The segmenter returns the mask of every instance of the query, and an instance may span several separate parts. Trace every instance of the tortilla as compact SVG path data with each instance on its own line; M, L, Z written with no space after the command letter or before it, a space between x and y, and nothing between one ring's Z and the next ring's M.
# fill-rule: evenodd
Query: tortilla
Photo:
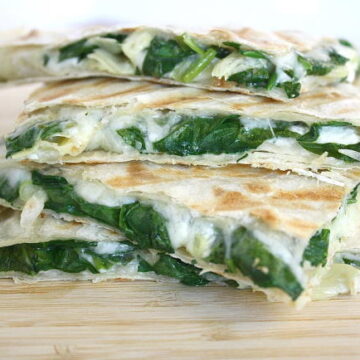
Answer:
M289 174L237 165L219 168L174 166L142 162L134 162L117 164L75 165L64 167L4 162L0 171L2 184L0 196L6 205L21 210L24 223L32 223L42 211L69 220L102 224L113 230L120 231L140 248L160 251L194 265L206 271L214 272L237 282L242 286L250 286L265 293L273 300L305 302L310 298L313 287L317 285L330 266L335 252L357 241L359 237L359 199L355 180L349 180L346 187L319 182L315 179Z
M117 28L94 30L68 37L60 34L49 34L33 31L12 36L7 35L0 39L0 78L3 82L16 81L36 81L95 76L109 76L139 80L147 80L169 84L182 84L214 90L238 92L246 94L255 94L286 101L297 97L302 93L327 85L354 81L359 63L359 54L348 41L329 38L313 39L305 34L290 31L269 33L247 28L237 30L215 29L205 33L185 33L175 30L143 27L121 29Z
M213 92L193 88L166 86L143 82L132 82L106 78L94 78L83 80L72 80L49 84L34 92L27 101L17 127L6 139L7 156L17 160L29 160L48 163L73 163L122 162L132 160L148 160L158 163L217 166L236 163L273 169L288 170L336 182L341 173L359 167L360 155L360 93L357 88L344 84L306 95L287 103L281 103L260 97L250 97L245 95Z

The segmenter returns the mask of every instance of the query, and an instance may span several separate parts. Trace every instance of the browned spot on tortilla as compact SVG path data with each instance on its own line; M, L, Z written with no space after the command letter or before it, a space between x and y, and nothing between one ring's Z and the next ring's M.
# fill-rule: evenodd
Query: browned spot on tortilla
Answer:
M233 81L227 81L223 78L219 78L213 77L211 82L211 86L222 88L232 88L237 87L237 83Z
M332 185L326 186L322 185L321 187L316 187L313 189L303 189L287 191L283 190L278 191L271 197L274 199L292 201L298 200L307 201L319 201L340 202L344 195L345 190L343 188L335 186L330 186Z
M163 108L172 106L175 107L181 104L188 103L193 103L197 101L206 101L210 99L207 97L193 96L191 95L187 96L183 95L181 96L173 96L163 97L161 100L148 103L139 104L137 107L138 109L151 108Z
M260 219L265 223L271 226L272 227L277 227L277 224L278 226L280 220L276 213L269 208L257 208L251 211L250 210L250 214Z
M242 109L254 107L256 108L260 106L269 106L273 104L277 106L282 106L282 102L279 100L267 98L258 98L258 102L254 102L250 101L245 103L246 102L232 103L228 105L233 109L242 111Z
M313 232L319 228L319 224L318 224L304 220L293 218L285 222L286 227L290 229L291 229L294 234L295 235L303 237L308 236L313 233Z
M254 182L246 184L245 186L250 192L257 193L267 193L271 191L271 188L268 183L260 181L258 182Z
M75 99L69 99L67 102L70 104L74 104L97 100L105 99L120 96L127 95L135 93L142 91L150 90L152 86L149 84L145 84L147 85L142 85L111 93L102 94L94 95L95 96L82 97Z
M36 38L40 34L39 30L35 29L31 29L29 32L19 37L20 40L28 40L32 38Z
M40 94L33 94L37 97L37 101L42 102L50 101L61 97L65 96L74 92L74 90L78 90L82 89L84 85L83 83L79 83L77 86L69 87L64 87L54 88L53 91L46 92L42 91L43 95L39 93Z
M216 199L215 204L214 211L231 211L245 209L251 207L257 206L261 204L261 202L253 200L248 197L244 194L239 192L233 191L228 191L218 187L215 187L213 191Z
M339 93L337 92L333 92L329 91L327 92L321 91L317 91L319 92L311 92L302 94L298 99L295 99L295 102L303 103L307 100L308 101L312 101L319 100L319 103L324 104L331 101L334 101L334 99L340 99L344 97Z
M127 164L127 174L123 176L116 176L109 179L105 182L109 185L117 188L130 187L149 183L153 183L156 178L153 174L146 169L140 162L131 162ZM161 181L163 179L157 179Z
M262 168L254 168L248 165L242 164L232 164L225 167L219 168L218 170L219 174L223 176L245 178L253 179L263 177L269 174L278 173L278 174L281 172L277 171L272 171L268 169Z

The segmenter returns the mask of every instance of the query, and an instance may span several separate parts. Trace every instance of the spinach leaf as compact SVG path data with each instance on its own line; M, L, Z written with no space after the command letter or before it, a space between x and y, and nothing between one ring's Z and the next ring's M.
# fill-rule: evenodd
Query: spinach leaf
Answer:
M232 241L230 247L230 251L226 251L224 239L220 237L215 241L210 254L205 260L216 264L223 264L227 266L227 271L235 273L240 270L243 275L247 276L257 285L264 287L276 287L281 289L287 293L294 300L302 293L303 289L296 277L293 273L288 265L278 258L267 249L266 245L259 241L250 231L243 227L239 227L232 235Z
M75 193L73 185L69 184L65 178L51 175L44 175L37 171L32 171L32 180L33 184L41 186L46 193L48 198L45 204L45 208L50 209L58 213L67 213L76 216L84 217L89 217L114 227L118 228L119 215L120 207L110 207L103 205L91 203L87 202L81 197Z
M59 62L65 61L65 60L73 58L77 58L78 62L82 61L83 60L96 49L99 47L96 45L87 45L87 43L88 39L85 38L67 45L63 47L59 48Z
M171 277L179 280L179 282L186 285L195 286L202 286L208 284L209 282L206 278L200 275L201 270L193 266L194 265L187 264L178 259L177 259L165 254L160 254L159 259L152 265L142 259L141 264L137 270L145 272L153 271L157 274Z
M4 272L9 271L15 271L25 273L31 275L35 275L41 271L54 270L58 270L69 273L79 273L85 271L89 271L95 274L110 268L116 264L126 264L134 259L134 248L129 245L118 250L111 254L103 253L99 254L96 251L97 242L90 242L72 239L67 240L57 240L41 243L24 243L0 248L0 271Z
M45 204L45 208L50 209L59 213L67 213L76 216L85 217L89 217L119 229L123 231L126 236L138 244L140 248L152 248L169 252L173 252L170 239L167 230L166 219L149 205L145 205L138 202L127 204L120 207L111 207L87 202L74 191L73 185L69 184L65 178L51 175L44 175L37 171L32 171L32 180L33 184L41 186L46 193L48 198Z
M198 44L196 40L195 40L187 34L186 33L182 35L177 37L176 38L176 39L180 46L185 50L188 48L192 50L194 52L201 55L203 54L205 50L204 50L203 46Z
M345 39L339 39L339 43L344 46L353 48L354 46L353 47L352 43Z
M322 76L326 75L331 71L332 71L334 67L335 66L331 64L323 61L316 60L299 55L298 54L297 60L298 58L299 63L303 66L306 71L307 75L313 75Z
M182 156L203 154L204 153L213 153L217 154L229 151L231 151L232 144L236 142L240 127L240 122L238 116L232 116L222 117L204 117L190 118L186 117L173 127L168 135L153 144L154 149L158 151Z
M357 196L360 184L360 183L354 187L348 196L346 200L346 204L348 205L353 204L357 202Z
M9 203L11 204L12 203L18 198L19 194L19 186L12 186L6 176L0 176L0 198L4 199L5 200Z
M275 136L290 137L296 137L300 135L288 130L290 123L279 121L274 122L274 126L266 128L255 128L249 129L243 126L238 116L234 115L220 116L198 117L185 117L171 129L168 135L153 144L154 149L161 152L182 156L194 155L198 155L206 153L216 154L229 153L241 153L258 147L266 140Z
M189 82L196 78L212 61L216 56L217 54L215 50L210 48L205 52L197 59L195 61L191 63L189 67L181 77L181 81L185 82Z
M142 133L138 128L134 127L128 127L130 128L126 128L118 130L117 129L117 133L121 136L125 143L133 147L139 151L141 153L145 152L146 148L144 137Z
M254 68L246 70L231 75L228 79L230 81L234 81L241 85L249 87L258 88L266 88L272 74L267 68Z
M48 54L44 54L43 59L43 66L47 66L48 63L50 59L50 56Z
M324 266L326 265L328 252L329 243L330 229L322 229L315 233L311 238L307 246L304 251L303 256L303 261L309 261L312 266L320 266L318 265Z
M225 264L226 258L225 253L226 255L225 244L225 240L223 235L218 229L217 233L216 238L212 246L210 254L205 260L211 263L218 264Z
M318 123L312 124L308 132L303 135L297 139L298 143L304 148L309 151L313 153L321 155L325 152L327 152L329 156L342 160L346 162L353 162L358 161L352 157L342 154L338 150L347 149L360 152L360 143L347 145L334 143L316 143L317 139L319 138L321 129L328 126L337 127L349 126L352 127L352 125L348 123L344 122L331 121L326 123Z
M332 63L338 65L344 65L349 59L345 57L338 53L335 49L331 49L329 53L329 57L330 57Z
M56 135L62 132L65 124L70 122L66 121L51 121L53 122L49 122L42 125L37 125L40 129L40 139L42 140L53 141L55 136Z
M271 90L276 86L278 78L278 76L274 70L271 75L270 76L270 77L266 86L266 90L270 91Z
M354 249L347 251L339 252L335 254L334 259L335 263L346 264L354 267L358 269L360 269L360 254L358 249Z
M329 52L330 61L323 61L305 57L299 54L297 58L299 62L303 66L306 71L307 75L325 76L329 73L338 65L344 65L349 59L339 54L335 49L331 49Z
M53 141L57 138L53 135L59 134L63 131L64 125L70 122L65 120L66 121L53 121L41 124L37 124L30 127L23 131L18 135L11 135L7 137L5 143L7 151L6 157L9 157L16 153L26 149L32 148L38 140L42 140Z
M142 204L139 202L133 202L135 203L126 204L121 207L119 222L119 227L129 239L135 241L139 246L141 248L147 249L152 248L171 253L174 251L171 244L166 224L166 219L151 206Z
M108 33L104 35L100 35L102 36L100 37L113 39L115 40L119 43L121 43L126 39L127 35L128 34L116 33Z
M220 59L222 59L228 56L232 51L226 48L213 45L209 47L217 52L216 53L216 57Z
M300 83L295 80L293 81L286 81L279 84L278 86L284 90L288 98L295 98L299 96L300 95L301 85Z
M142 73L149 76L160 77L174 69L176 65L183 61L186 58L196 53L189 48L183 47L175 40L171 39L165 39L158 36L155 36L151 42L146 54L142 67Z
M33 147L35 143L38 139L42 130L37 126L33 126L18 135L12 136L7 137L5 141L6 150L7 150L6 156L7 158L20 151Z
M309 75L324 76L331 72L334 68L334 66L328 63L315 60L312 60L312 65L311 69L307 70L307 74Z
M264 59L269 60L269 55L264 52L259 50L249 49L241 49L242 45L238 43L229 41L225 41L227 42L223 42L223 46L224 45L235 48L240 54L244 56L249 57L260 59Z
M303 287L292 271L289 265L269 251L263 243L253 236L251 232L243 227L239 227L234 233L231 248L231 254L229 259L234 266L241 271L241 273L248 277L257 285L265 288L270 287L275 287L281 289L289 295L294 300L298 298L303 291Z

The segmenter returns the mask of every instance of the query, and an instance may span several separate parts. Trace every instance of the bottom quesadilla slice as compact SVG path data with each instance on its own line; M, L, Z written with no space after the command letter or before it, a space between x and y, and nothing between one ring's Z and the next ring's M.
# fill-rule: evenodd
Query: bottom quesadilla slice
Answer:
M199 286L211 283L225 284L234 286L234 284L215 274L203 273L198 268L162 253L140 249L134 244L127 241L118 233L107 229L99 225L65 221L48 215L42 215L30 226L22 226L20 212L16 210L1 208L0 219L0 278L12 278L17 281L33 282L43 280L89 280L98 281L117 278L133 280L177 281L187 285Z
M135 162L118 164L84 165L75 165L64 167L53 167L30 164L26 166L15 163L5 162L0 171L1 186L0 196L6 204L22 210L23 223L31 223L43 211L68 219L93 223L100 223L115 231L120 231L141 249L153 249L164 252L207 271L215 272L241 284L265 292L269 299L302 303L310 298L313 287L317 285L330 264L334 253L347 244L357 240L360 232L359 213L359 198L355 182L350 186L342 187L295 175L234 165L221 168L171 166Z

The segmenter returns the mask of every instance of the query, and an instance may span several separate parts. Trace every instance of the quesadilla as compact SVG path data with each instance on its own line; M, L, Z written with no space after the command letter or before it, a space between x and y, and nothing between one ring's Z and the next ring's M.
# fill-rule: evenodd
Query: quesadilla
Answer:
M245 95L211 92L195 88L164 86L150 83L101 78L59 82L40 88L28 100L16 130L6 138L7 156L14 159L50 163L79 162L120 162L132 160L148 160L159 163L216 166L237 163L273 169L290 170L300 173L320 176L324 179L332 176L331 172L360 166L360 91L351 85L343 85L336 88L325 88L315 94L309 93L289 103L280 103L260 97L250 97Z
M204 34L184 33L171 30L145 27L120 29L91 31L71 38L63 38L33 31L13 39L7 38L0 42L0 79L4 82L16 80L42 80L72 78L94 76L113 76L137 80L142 79L171 84L183 84L215 90L224 90L250 94L255 94L282 100L286 100L298 97L302 93L326 85L354 81L359 64L359 54L348 40L327 38L313 39L304 34L292 31L269 33L246 28L238 30L216 29Z
M115 231L120 231L141 249L155 249L192 264L206 271L214 272L245 286L250 286L267 294L270 299L289 301L305 302L311 295L311 289L316 286L327 269L334 253L347 244L357 241L360 235L359 208L359 198L355 181L349 186L345 187L319 182L315 179L238 165L216 168L175 166L136 162L118 164L74 165L64 167L30 164L26 166L5 161L0 171L0 197L5 205L21 210L25 223L31 223L42 211L69 220L102 224Z
M237 284L212 273L201 273L201 270L190 264L185 263L166 254L155 251L140 249L133 243L128 242L119 232L107 229L100 225L93 223L83 223L66 221L43 214L33 222L25 222L19 211L4 208L0 208L0 278L12 278L16 281L22 281L31 282L44 280L48 281L57 280L85 280L100 281L110 279L135 279L165 281L177 281L186 285L201 286L210 283L227 284L233 286Z

